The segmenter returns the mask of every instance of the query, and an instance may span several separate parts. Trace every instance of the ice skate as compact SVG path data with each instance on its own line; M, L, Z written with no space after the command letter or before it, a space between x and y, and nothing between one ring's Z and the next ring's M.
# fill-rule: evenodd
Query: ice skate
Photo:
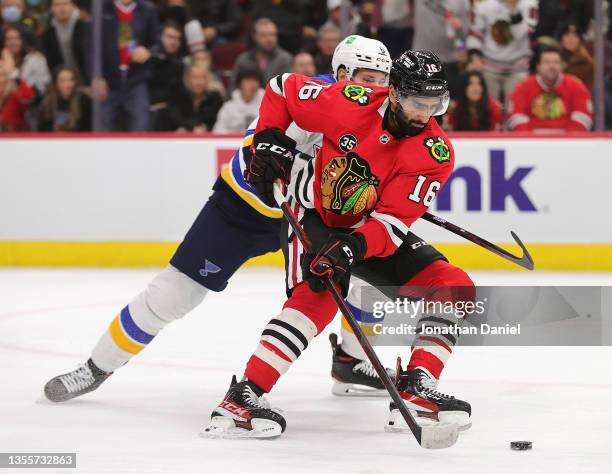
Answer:
M86 363L81 365L73 371L53 378L47 382L44 388L45 397L50 401L55 403L64 402L76 397L83 395L96 389L113 373L105 372L97 367L90 358Z
M344 352L338 343L336 334L332 333L329 338L332 346L332 367L331 374L334 381L332 388L332 394L339 396L387 396L389 395L371 363L367 360L362 360L351 356ZM395 379L395 372L390 369L386 369L391 379Z
M437 380L426 370L422 368L417 368L406 371L400 371L398 363L398 370L399 376L396 380L396 385L406 406L412 413L419 424L425 426L440 422L456 423L461 431L465 431L471 427L471 407L469 403L437 391ZM385 431L392 432L409 432L409 429L395 403L390 402L390 414L385 427Z
M214 438L247 439L266 439L277 438L285 431L286 425L285 420L278 410L272 409L266 399L262 396L263 392L254 383L247 381L238 382L233 375L231 386L224 399L212 413L210 423L199 435L203 437Z

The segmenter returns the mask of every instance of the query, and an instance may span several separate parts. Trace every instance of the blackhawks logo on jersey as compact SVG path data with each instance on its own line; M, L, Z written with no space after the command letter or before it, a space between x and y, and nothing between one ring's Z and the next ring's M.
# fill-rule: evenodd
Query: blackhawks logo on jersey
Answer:
M347 99L360 105L365 105L369 104L370 100L369 94L373 93L375 91L371 88L354 84L346 84L342 90L342 95Z
M433 137L429 137L425 139L424 144L428 150L433 159L439 163L450 161L451 155L449 146L445 143L444 139L439 136L434 139Z
M377 201L378 197L376 188L380 181L372 174L368 162L355 153L351 152L344 156L333 157L323 170L321 178L322 196L322 207L330 211L342 215L347 214L358 215L367 213L373 209Z
M566 114L566 109L564 104L560 97L553 92L546 92L537 96L532 103L531 109L534 116L539 119L557 119Z

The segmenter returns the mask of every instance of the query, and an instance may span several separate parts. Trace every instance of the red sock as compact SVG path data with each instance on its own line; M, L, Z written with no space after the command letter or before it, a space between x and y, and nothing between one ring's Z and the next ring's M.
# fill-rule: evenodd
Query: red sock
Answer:
M281 376L300 355L312 338L321 332L333 319L337 311L337 306L329 292L313 293L306 283L302 283L295 287L290 298L286 302L280 315L270 321L263 333L262 338L255 353L249 358L244 376L268 393Z
M400 294L405 296L417 294L427 288L427 301L445 301L474 300L474 284L467 274L461 269L450 264L443 260L437 260L422 270L404 284ZM454 345L451 341L436 335L423 335L417 337L413 345L414 349L407 367L409 370L418 367L426 368L437 380L452 352Z

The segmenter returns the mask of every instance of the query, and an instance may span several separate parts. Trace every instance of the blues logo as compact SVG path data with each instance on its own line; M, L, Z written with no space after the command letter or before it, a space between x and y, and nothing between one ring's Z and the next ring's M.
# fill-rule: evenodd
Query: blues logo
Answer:
M199 270L199 274L203 277L207 277L209 273L217 273L221 271L221 267L218 266L212 262L208 260L205 260L205 266Z

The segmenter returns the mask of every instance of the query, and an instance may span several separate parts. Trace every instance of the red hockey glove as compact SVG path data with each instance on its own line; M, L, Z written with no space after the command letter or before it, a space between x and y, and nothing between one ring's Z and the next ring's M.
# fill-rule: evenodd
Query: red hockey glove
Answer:
M272 207L276 205L274 197L274 184L276 180L281 179L285 185L289 182L296 142L277 129L269 128L254 135L254 154L244 172L244 178L250 185L254 187L260 197L268 206Z
M363 258L366 252L366 244L364 236L360 233L354 233L352 234L337 234L330 236L326 242L316 255L312 252L305 255L303 265L303 274L311 289L315 292L321 292L326 288L323 279L328 276L335 282L339 283L341 287L343 295L347 295L350 277L350 269Z

